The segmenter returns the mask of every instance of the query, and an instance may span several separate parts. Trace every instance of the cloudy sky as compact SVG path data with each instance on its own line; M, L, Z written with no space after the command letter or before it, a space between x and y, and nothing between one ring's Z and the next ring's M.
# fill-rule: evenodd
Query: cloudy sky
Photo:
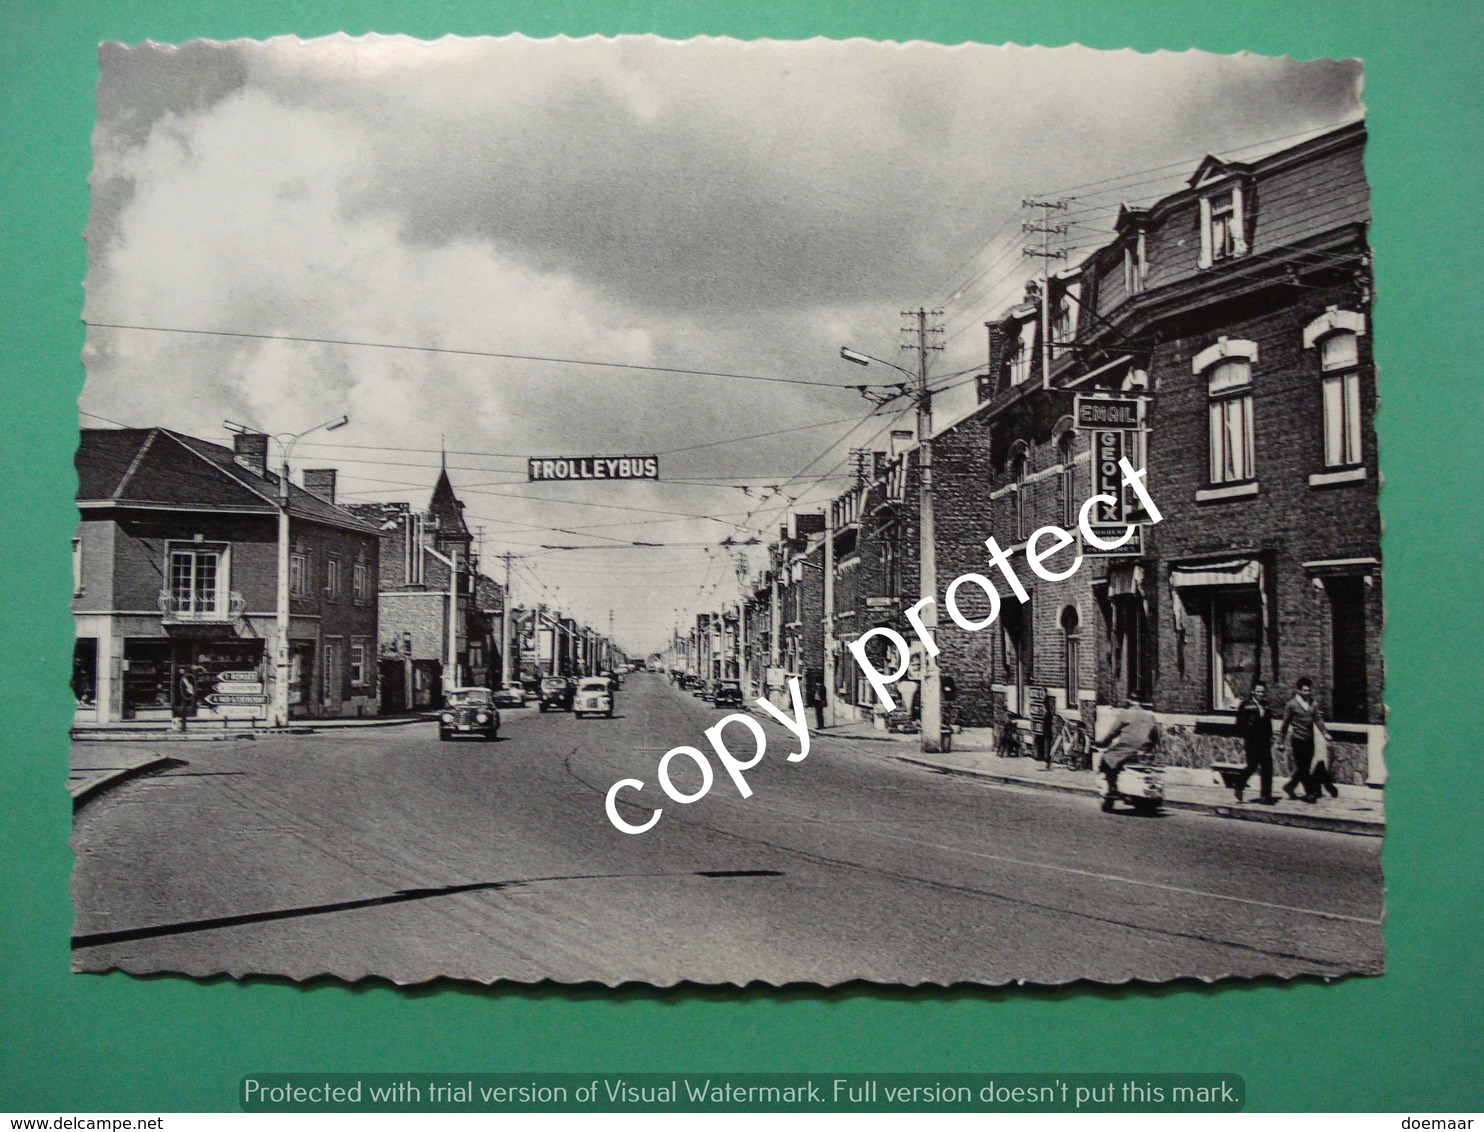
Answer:
M352 426L302 442L295 464L339 467L344 498L426 502L442 450L487 554L514 551L516 600L544 600L602 627L612 609L619 642L634 650L658 648L675 622L736 595L735 562L721 541L774 534L790 503L804 510L842 489L849 448L883 446L903 401L877 416L853 386L899 376L842 362L841 345L905 365L902 308L942 307L943 349L931 362L940 413L961 407L985 353L983 322L1013 303L1036 264L1019 254L1025 195L1073 196L1069 260L1107 240L1118 201L1145 201L1176 188L1206 152L1247 159L1361 115L1358 63L1206 55L830 42L447 39L345 38L102 48L88 249L85 427L159 425L222 440L224 419L289 433L348 412ZM661 453L661 484L526 484L526 455Z

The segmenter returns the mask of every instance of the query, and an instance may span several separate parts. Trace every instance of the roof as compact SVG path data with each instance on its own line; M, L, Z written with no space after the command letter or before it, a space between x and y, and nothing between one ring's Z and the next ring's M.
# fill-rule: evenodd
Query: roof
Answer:
M187 510L235 511L247 514L277 515L278 509L279 477L271 472L261 475L236 462L234 450L160 427L145 429L82 429L75 464L79 478L78 505L130 505ZM290 514L299 518L360 531L375 532L375 527L290 482Z

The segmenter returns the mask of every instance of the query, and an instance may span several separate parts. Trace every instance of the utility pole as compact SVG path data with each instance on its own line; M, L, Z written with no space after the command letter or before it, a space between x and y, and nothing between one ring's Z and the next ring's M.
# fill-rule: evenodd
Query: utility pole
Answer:
M510 662L512 605L511 572L512 554L508 551L499 556L504 560L504 586L502 607L501 676L501 687L511 682L511 666Z
M832 724L836 722L835 707L835 650L834 585L834 551L835 517L834 501L830 500L825 507L825 537L823 553L823 622L824 643L822 665L822 693L827 709L827 721Z
M1066 236L1069 227L1065 224L1050 224L1051 211L1066 210L1069 202L1065 199L1046 201L1024 198L1021 204L1025 208L1038 208L1042 210L1041 224L1022 223L1022 232L1039 233L1042 238L1040 249L1026 246L1022 248L1023 255L1043 259L1044 271L1041 290L1041 355L1042 387L1049 390L1051 383L1051 365L1052 355L1049 277L1051 260L1067 258L1065 249L1051 250L1050 241L1053 235Z
M922 621L928 639L935 641L938 621L937 612L936 560L931 429L931 397L927 384L927 355L930 350L943 348L928 343L927 311L921 308L914 312L902 312L910 317L915 317L915 331L917 339L917 410L919 489L919 594L922 599L929 599L922 609ZM919 690L921 701L920 721L922 750L927 754L940 751L942 738L941 687L937 661L933 649L925 647L922 654L922 677Z

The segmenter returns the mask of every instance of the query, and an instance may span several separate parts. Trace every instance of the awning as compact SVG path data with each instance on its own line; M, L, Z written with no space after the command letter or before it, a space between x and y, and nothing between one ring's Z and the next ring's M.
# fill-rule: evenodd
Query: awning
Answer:
M1171 567L1170 575L1172 615L1177 632L1184 632L1187 612L1182 592L1198 588L1221 587L1256 587L1261 601L1264 629L1269 623L1268 599L1262 563L1253 557Z

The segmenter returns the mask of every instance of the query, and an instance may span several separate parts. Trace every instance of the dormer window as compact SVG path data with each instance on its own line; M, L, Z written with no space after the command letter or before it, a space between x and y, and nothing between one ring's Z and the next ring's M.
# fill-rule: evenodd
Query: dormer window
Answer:
M1077 313L1080 302L1081 283L1077 282L1069 282L1063 286L1057 300L1052 329L1053 352L1059 355L1072 345L1075 339L1077 331Z
M1145 288L1147 271L1147 258L1146 235L1140 230L1124 247L1124 281L1126 293L1130 295L1140 294Z
M1201 244L1200 267L1210 267L1217 263L1244 255L1248 250L1245 228L1243 193L1241 186L1235 187L1202 197L1200 203Z

